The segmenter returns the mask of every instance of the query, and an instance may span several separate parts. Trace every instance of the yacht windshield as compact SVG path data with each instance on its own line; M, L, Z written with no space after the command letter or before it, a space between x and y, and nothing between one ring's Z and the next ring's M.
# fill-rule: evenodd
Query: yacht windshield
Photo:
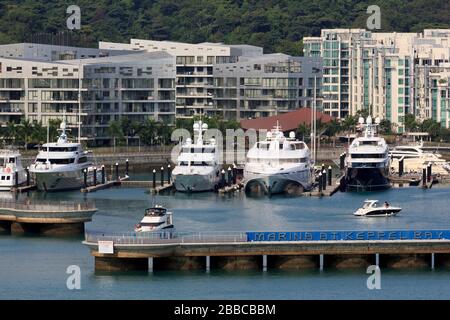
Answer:
M45 149L44 151L55 152L74 152L78 150L79 149L75 146L76 147L49 147L47 148L48 150Z
M376 146L378 145L378 141L362 140L361 143L361 145L371 145Z
M63 159L48 159L49 160L51 164L70 164L75 162L75 158L65 158ZM35 161L37 162L44 163L48 160L47 159L39 158Z

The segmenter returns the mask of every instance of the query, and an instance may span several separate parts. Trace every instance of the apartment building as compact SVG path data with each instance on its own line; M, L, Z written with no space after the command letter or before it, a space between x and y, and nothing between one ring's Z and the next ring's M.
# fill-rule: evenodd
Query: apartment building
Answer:
M420 119L432 118L438 122L437 114L444 112L438 111L433 112L425 85L429 82L429 69L449 61L450 55L450 30L426 30L422 33L376 33L361 29L323 29L320 37L304 37L304 56L323 58L323 111L337 117L343 118L349 115L355 115L358 110L367 110L374 116L390 120L394 125L394 129L400 133L404 131L404 116L409 113L414 114Z
M89 58L52 61L24 58L0 58L0 122L3 126L8 122L18 122L23 118L42 122L45 127L51 119L65 117L74 138L78 136L78 127L82 128L80 134L83 139L97 145L108 144L110 139L108 129L110 121L125 117L140 122L150 118L167 123L173 123L175 119L175 57L163 52L145 53L133 53L126 50L126 54ZM68 48L58 47L54 49L63 51Z
M251 57L240 57L239 61L231 63L221 63L215 64L213 69L214 81L214 108L221 111L221 116L225 119L247 119L277 115L277 114L296 110L302 107L312 107L315 97L317 102L316 107L321 108L320 90L322 77L321 68L321 58L314 58L294 57L283 54L267 54ZM316 94L313 93L316 88Z
M142 122L149 118L169 124L174 124L176 118L184 118L196 115L217 116L229 119L253 118L272 115L311 106L321 107L321 57L294 57L283 54L263 54L263 48L247 45L226 45L218 43L191 44L162 41L138 40L134 39L128 44L100 42L99 49L33 44L0 45L0 124L4 126L8 122L19 122L23 118L42 122L45 127L51 119L65 117L74 136L78 136L78 126L82 138L96 145L110 144L109 127L111 121L127 118L134 122Z
M263 48L249 45L224 45L220 43L207 43L191 44L167 41L157 41L137 39L131 39L129 44L102 42L99 43L99 49L130 50L137 51L156 52L160 51L168 53L176 57L176 115L179 119L201 114L211 116L221 113L221 110L216 110L213 100L214 89L213 88L213 66L216 64L237 62L240 57L245 56L249 57L263 55Z

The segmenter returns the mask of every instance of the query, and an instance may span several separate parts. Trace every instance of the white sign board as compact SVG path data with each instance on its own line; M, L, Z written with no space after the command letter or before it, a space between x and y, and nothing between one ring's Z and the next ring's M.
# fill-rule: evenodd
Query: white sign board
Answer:
M114 245L113 241L98 241L98 252L104 254L113 254L114 252Z

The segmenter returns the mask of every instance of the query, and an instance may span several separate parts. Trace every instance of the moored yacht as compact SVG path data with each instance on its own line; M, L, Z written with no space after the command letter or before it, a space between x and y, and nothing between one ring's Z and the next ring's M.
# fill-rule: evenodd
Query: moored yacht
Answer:
M66 133L66 124L63 120L60 127L61 133L56 143L47 143L43 145L36 158L34 163L30 167L30 172L39 190L46 191L55 191L76 189L80 189L84 184L84 170L88 170L88 179L91 180L93 176L93 170L87 156L88 152L84 151L80 143L73 143L69 142Z
M295 132L290 132L289 137L285 137L278 124L275 128L268 132L265 140L257 142L248 152L244 170L245 192L251 192L260 190L267 194L286 193L298 193L311 188L312 182L312 177L311 154L307 145L303 141L295 140Z
M384 189L390 187L389 174L390 157L388 151L388 146L383 138L376 136L376 128L379 123L379 118L376 119L376 124L372 124L372 119L369 115L364 125L364 118L359 118L359 123L364 129L364 136L355 138L349 147L345 161L346 165L346 171L344 181L347 190L367 191Z
M14 150L4 149L6 150L0 150L0 191L9 191L13 187L17 185L19 186L25 183L27 179L26 172L22 165L21 160L21 155L18 151ZM16 182L16 177L18 178ZM17 171L17 177L16 175Z
M444 174L450 174L450 166L448 162L438 153L428 152L423 149L423 144L422 140L419 144L411 145L406 145L396 146L390 150L390 154L392 158L391 169L394 172L398 172L399 162L402 158L404 161L404 172L421 172L423 167L427 166L429 164L433 164L433 173Z
M220 179L220 169L218 149L215 139L211 139L208 141L203 141L203 132L208 129L207 124L200 121L194 123L194 137L197 132L197 139L194 143L189 137L181 147L181 151L177 159L177 164L172 173L173 183L177 191L186 192L190 192L213 191L217 186Z

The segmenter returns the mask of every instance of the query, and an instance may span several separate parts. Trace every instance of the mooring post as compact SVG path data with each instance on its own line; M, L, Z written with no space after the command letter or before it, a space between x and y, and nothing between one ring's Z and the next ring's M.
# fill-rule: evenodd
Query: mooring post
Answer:
M221 174L221 187L224 187L225 185L225 171L226 170L222 169Z
M153 183L153 189L156 189L156 169L153 169L152 173Z
M161 186L164 186L164 167L161 167Z
M428 164L427 167L427 182L430 182L431 180L431 164Z
M322 179L322 173L320 173L318 177L319 191L320 194L322 191L322 186L323 188L322 184L323 180Z
M210 256L206 256L206 272L209 273L210 271Z
M267 255L263 255L262 257L263 263L263 272L267 272Z
M97 184L97 168L95 167L93 171L93 183L95 187Z
M404 157L402 157L399 161L399 177L401 177L403 175L404 171Z
M128 176L129 174L129 161L130 160L126 159L125 166L125 176Z
M19 174L17 168L15 171L15 176L14 174L15 180L15 185L16 189L18 188L19 184Z
M322 172L322 181L323 189L325 192L326 188L327 182L326 184L327 178L327 173L325 169Z
M332 168L330 165L328 168L328 176L327 174L328 180L328 185L331 186L332 184Z
M342 153L340 156L340 169L341 171L344 170L345 166L345 153Z
M227 180L228 186L231 186L232 184L232 171L231 167L228 167L227 172Z
M237 176L236 178L237 172L237 168L235 163L233 163L232 176L233 174L233 184L236 184L237 180Z
M26 180L27 178L26 183L27 184L25 185L30 186L30 176L29 167L26 167Z
M153 272L153 261L154 263L153 259L154 259L153 257L149 257L148 260L148 272Z
M431 253L431 269L434 270L435 268L435 254L433 253Z
M102 184L105 184L106 181L105 180L106 177L105 172L106 174L105 170L105 166L103 164L101 167L101 177L102 181L101 179Z
M116 180L117 180L121 179L119 177L119 164L117 163L115 163L115 172Z
M324 255L322 254L320 254L319 259L319 266L321 273L324 269Z
M426 187L427 180L426 175L426 168L423 168L422 175L422 183L423 187Z
M168 175L167 180L168 184L172 183L171 182L171 167L170 162L167 166Z
M376 266L380 267L379 266L379 253L376 253L375 256L375 262Z
M87 169L85 169L83 170L84 176L84 187L87 188Z

